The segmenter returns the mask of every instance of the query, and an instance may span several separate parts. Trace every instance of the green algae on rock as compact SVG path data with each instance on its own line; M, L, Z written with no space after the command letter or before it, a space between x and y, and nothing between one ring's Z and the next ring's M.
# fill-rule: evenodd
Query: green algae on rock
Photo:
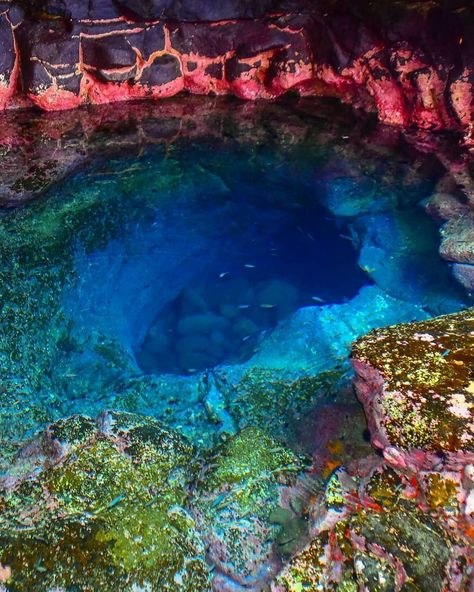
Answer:
M308 465L306 460L280 444L259 428L245 428L215 450L196 492L193 508L204 539L209 545L210 558L215 566L213 582L216 590L227 589L225 582L239 590L241 585L251 591L261 590L280 567L282 558L294 545L296 541L306 530L306 525L299 515L283 501L284 495L296 482L298 476Z
M209 590L209 571L204 559L204 547L196 530L193 518L186 509L188 483L195 473L194 450L188 442L155 420L130 414L111 412L101 415L96 422L76 416L53 425L25 449L22 461L30 470L22 476L6 479L0 492L1 517L0 524L0 563L9 569L8 587L16 591L64 589L74 585L82 590L135 590L140 586L151 591L179 590L193 592Z
M365 408L374 444L383 448L393 446L406 449L421 448L425 450L450 452L474 450L474 308L462 312L416 323L408 323L373 331L356 342L353 351L353 364L357 374L356 387L360 398Z

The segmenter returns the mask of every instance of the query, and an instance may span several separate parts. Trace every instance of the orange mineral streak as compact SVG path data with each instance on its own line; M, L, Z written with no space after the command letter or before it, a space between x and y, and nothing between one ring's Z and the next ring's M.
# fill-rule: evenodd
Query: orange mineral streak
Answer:
M106 19L83 19L73 23L75 30L88 29L59 39L57 43L88 39L104 40L120 36L125 37L136 54L136 65L130 68L130 76L112 67L99 74L84 63L81 55L74 75L81 78L78 96L63 88L64 78L51 75L51 88L46 88L48 83L29 89L28 96L35 104L46 110L70 109L84 103L102 103L149 97L161 98L170 97L184 90L197 94L233 94L245 100L274 99L293 89L303 96L333 96L359 109L376 112L380 122L401 127L415 126L421 129L436 130L450 129L464 132L464 146L474 147L474 92L471 67L468 63L455 78L449 75L455 66L431 63L422 50L402 38L395 45L379 34L371 49L350 56L349 62L327 59L331 52L337 54L341 46L336 33L322 20L306 14L274 14L250 21L231 19L206 23L168 23L159 19L140 21L122 16ZM6 80L0 80L0 110L12 107L23 100L19 53L29 49L20 47L14 34L16 59L14 73ZM179 61L180 71L174 80L157 85L146 85L141 82L146 68L155 67L154 62L163 55L173 56ZM155 26L163 27L165 39L164 49L155 51L145 58L138 49L144 32ZM229 42L221 55L205 56L205 37L209 34L209 45L214 48L214 40L223 38L218 28L228 27ZM186 37L186 54L172 46L171 33ZM245 46L255 44L256 53L249 58ZM56 67L74 68L74 64L49 64ZM90 29L99 26L101 32L95 33ZM276 47L267 48L274 38ZM111 81L101 80L110 74ZM196 27L195 42L192 25Z
M15 33L16 27L12 25L9 19L7 18L11 28L15 55L15 62L8 82L0 80L0 110L3 110L9 107L15 94L16 94L19 83L20 69L20 58L18 42Z

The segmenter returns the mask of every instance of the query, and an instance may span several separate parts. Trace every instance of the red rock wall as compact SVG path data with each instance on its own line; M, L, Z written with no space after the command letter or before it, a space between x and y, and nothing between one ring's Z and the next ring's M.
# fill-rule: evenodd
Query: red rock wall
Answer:
M368 111L375 110L383 123L434 130L453 129L462 130L467 145L474 145L474 10L465 7L447 11L432 1L405 6L394 11L368 12L365 0L348 3L329 0L307 7L301 0L275 6L273 14L268 1L261 10L251 10L243 0L223 2L220 10L208 8L212 4L193 0L174 2L144 1L93 0L89 3L39 0L20 8L21 0L0 1L0 109L34 104L45 110L69 109L85 103L100 104L120 100L169 97L184 90L198 94L231 94L244 99L273 99L290 90L306 95L330 95ZM235 14L253 18L234 18L209 21L209 17L222 17ZM197 14L204 14L204 19L187 20Z

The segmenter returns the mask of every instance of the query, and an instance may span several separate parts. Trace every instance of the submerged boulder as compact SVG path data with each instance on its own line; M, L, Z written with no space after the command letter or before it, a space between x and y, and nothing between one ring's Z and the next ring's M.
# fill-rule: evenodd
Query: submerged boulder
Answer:
M53 424L23 450L9 475L2 479L0 487L0 561L4 583L16 591L81 589L111 591L144 589L153 591L178 590L193 592L209 590L208 568L204 560L204 548L189 512L185 509L188 482L193 474L193 447L179 435L152 419L125 413L106 412L96 420L77 415Z
M154 419L128 413L109 411L94 419L78 415L55 422L33 439L18 455L15 463L0 481L0 588L17 592L83 590L169 592L202 592L241 589L259 591L275 575L294 548L295 542L308 530L299 508L290 503L298 489L292 489L308 465L306 458L291 451L258 428L247 428L200 457L187 440Z
M193 508L209 550L209 558L215 567L214 572L213 589L217 591L237 590L260 591L281 567L283 558L305 532L306 526L299 513L288 504L289 492L306 465L304 458L285 448L259 428L246 428L213 451L211 461L196 492Z
M455 491L438 484L436 491L445 493L443 511L439 506L430 512L423 508L421 496L413 496L413 485L408 477L376 459L372 458L347 471L341 470L330 479L325 492L315 509L313 520L314 537L309 545L296 555L280 574L272 586L273 592L321 591L344 592L363 590L373 592L387 592L413 590L423 592L467 590L473 575L471 547L473 542L469 537L448 527L445 512L454 514L456 510Z

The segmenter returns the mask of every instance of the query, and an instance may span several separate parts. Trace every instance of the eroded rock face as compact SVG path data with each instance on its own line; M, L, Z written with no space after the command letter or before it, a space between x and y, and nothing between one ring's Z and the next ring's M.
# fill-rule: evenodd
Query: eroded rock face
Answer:
M472 413L474 401L474 311L470 309L464 312L417 323L412 323L376 330L357 342L353 350L353 365L357 373L356 388L370 422L373 443L385 451L394 447L405 450L419 449L435 453L442 452L456 456L473 453L474 447L474 427Z
M282 558L298 537L303 535L307 527L299 515L288 503L290 489L305 466L304 458L287 449L258 428L247 428L214 450L211 461L196 494L196 502L193 509L204 539L209 549L208 557L214 566L213 590L220 592L231 590L261 591L281 567Z
M232 94L245 99L274 98L292 89L304 95L332 95L367 111L376 111L381 121L391 124L429 129L462 129L467 145L472 143L474 95L473 86L472 8L467 2L450 11L435 1L423 5L394 2L389 6L374 8L368 1L311 3L304 0L251 2L247 0L228 0L216 3L205 0L110 0L84 3L73 0L37 0L32 3L13 0L0 3L0 43L2 47L0 109L25 104L25 100L47 110L66 109L85 103L101 104L119 100L168 97L184 90L199 94Z
M272 586L273 592L316 591L347 592L361 590L384 592L415 590L424 592L469 590L473 575L470 527L462 518L456 524L462 510L456 496L459 491L458 483L448 478L442 478L436 473L427 474L419 481L373 458L347 470L341 470L331 478L313 516L314 537L311 543L298 554L280 574ZM457 528L461 523L465 530Z
M294 547L294 542L308 530L300 510L291 506L292 488L308 465L307 459L282 445L258 428L247 428L201 456L185 439L156 420L135 414L109 411L94 419L79 415L55 422L33 439L20 453L6 476L0 480L0 590L63 592L73 589L136 592L200 592L242 590L259 592L281 568L282 560Z

